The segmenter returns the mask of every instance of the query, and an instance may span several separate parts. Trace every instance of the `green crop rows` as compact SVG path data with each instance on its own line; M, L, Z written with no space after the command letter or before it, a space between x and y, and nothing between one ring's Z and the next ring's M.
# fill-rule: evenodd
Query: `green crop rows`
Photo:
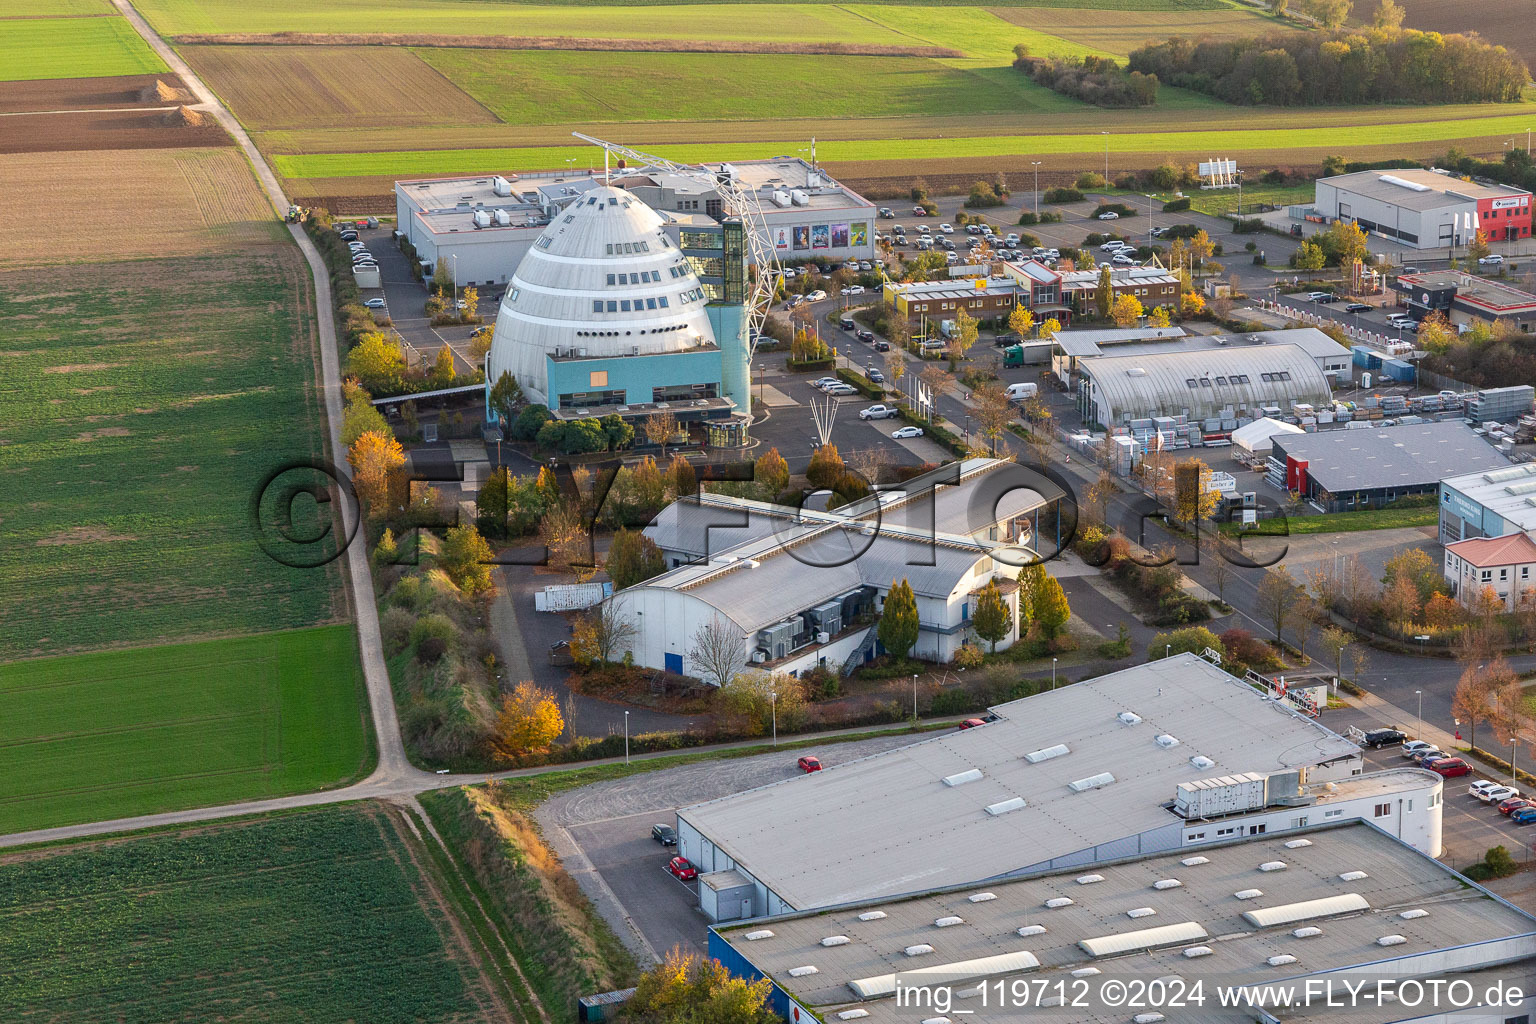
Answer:
M51 1024L269 1022L276 1024L416 1024L466 1024L487 1019L488 1002L479 980L444 942L438 908L422 900L421 881L393 827L375 807L348 806L212 828L201 832L157 835L0 863L0 987L7 1022L47 1021Z
M242 254L94 265L84 269L0 273L0 321L7 326L0 350L0 536L0 661L85 649L305 626L336 619L339 581L335 568L289 569L266 555L253 536L249 502L265 475L283 464L320 454L320 411L313 387L312 346L302 325L304 288L295 253L264 248ZM302 520L317 507L306 498L295 504Z
M370 736L360 708L361 681L353 627L342 625L255 636L45 659L0 666L0 779L0 832L12 832L288 794L339 785L363 774L368 768Z
M0 63L0 81L136 75L163 72L167 68L123 17L85 17L72 19L0 19L0 52L6 56Z

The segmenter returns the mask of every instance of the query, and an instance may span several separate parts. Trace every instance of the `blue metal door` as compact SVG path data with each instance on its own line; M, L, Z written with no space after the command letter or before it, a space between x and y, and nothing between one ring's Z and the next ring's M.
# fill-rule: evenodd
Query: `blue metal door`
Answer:
M665 653L664 658L664 666L666 671L680 675L683 673L683 659L681 653Z

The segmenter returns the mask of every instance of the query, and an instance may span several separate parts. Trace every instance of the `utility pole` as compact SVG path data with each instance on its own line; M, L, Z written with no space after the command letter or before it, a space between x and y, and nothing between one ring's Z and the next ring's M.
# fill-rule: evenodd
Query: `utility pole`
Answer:
M1107 188L1109 181L1109 140L1107 131L1100 132L1104 137L1104 143L1105 165L1104 176Z
M1031 161L1034 174L1034 211L1038 222L1039 212L1040 192L1038 178L1040 161Z

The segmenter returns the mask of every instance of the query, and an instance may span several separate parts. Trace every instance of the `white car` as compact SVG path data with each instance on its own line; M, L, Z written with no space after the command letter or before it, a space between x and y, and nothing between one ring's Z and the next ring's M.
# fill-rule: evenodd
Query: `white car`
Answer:
M882 404L877 404L860 411L859 418L863 420L893 418L898 415L898 409Z
M865 273L874 269L874 265L870 261L864 260L859 262L859 269Z
M1111 240L1101 244L1099 248L1101 252L1115 252L1125 244L1119 240Z
M1515 787L1507 785L1495 785L1477 794L1479 800L1491 804L1498 804L1507 799L1521 796L1520 791Z
M842 295L847 296L863 294L866 291L862 285L852 285L846 287L841 290Z
M386 301L384 298L376 297L365 300L364 304L367 308L376 309L381 309L386 308Z
M1400 756L1404 759L1412 759L1418 751L1433 748L1434 744L1420 740L1410 740L1403 743L1400 749Z
M1119 218L1119 214L1113 211L1107 211L1098 215L1097 219L1103 221L1116 220Z
M841 383L840 379L834 376L825 376L812 382L812 386L822 389Z
M818 289L806 295L806 301L813 302L823 301L827 298L827 294L824 290Z
M1504 256L1501 254L1491 254L1478 260L1479 266L1485 266L1500 265L1504 263Z
M794 279L797 274L796 268L790 267L786 267L782 269L782 273L785 279Z
M850 396L858 394L857 389L847 384L839 383L825 388L827 394L835 396Z
M893 439L903 439L914 438L923 436L923 432L922 428L915 426L905 426L894 431L891 435Z
M1118 265L1133 266L1137 265L1137 261L1122 253L1117 252L1114 256L1112 262Z
M952 225L948 223L941 223L938 230L942 233L947 235L955 233Z
M954 252L952 251L946 254L946 262L951 265L957 265L960 261L959 256Z
M1475 797L1482 799L1482 795L1485 791L1500 787L1499 783L1487 780L1480 780L1471 784L1468 788L1468 794Z

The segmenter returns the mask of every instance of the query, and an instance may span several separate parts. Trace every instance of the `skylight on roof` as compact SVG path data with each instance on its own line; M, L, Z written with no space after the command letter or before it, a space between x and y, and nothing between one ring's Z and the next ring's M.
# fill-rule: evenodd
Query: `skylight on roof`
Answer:
M1066 755L1071 752L1067 744L1058 744L1027 753L1023 757L1030 763L1037 763L1057 757Z
M1114 776L1108 771L1071 782L1067 785L1075 792L1083 792L1109 785L1116 781Z
M946 786L953 787L980 780L984 777L980 769L973 768L943 778L943 782Z
M1014 797L1012 798L989 805L985 809L987 814L995 817L1021 809L1027 805L1024 797Z

